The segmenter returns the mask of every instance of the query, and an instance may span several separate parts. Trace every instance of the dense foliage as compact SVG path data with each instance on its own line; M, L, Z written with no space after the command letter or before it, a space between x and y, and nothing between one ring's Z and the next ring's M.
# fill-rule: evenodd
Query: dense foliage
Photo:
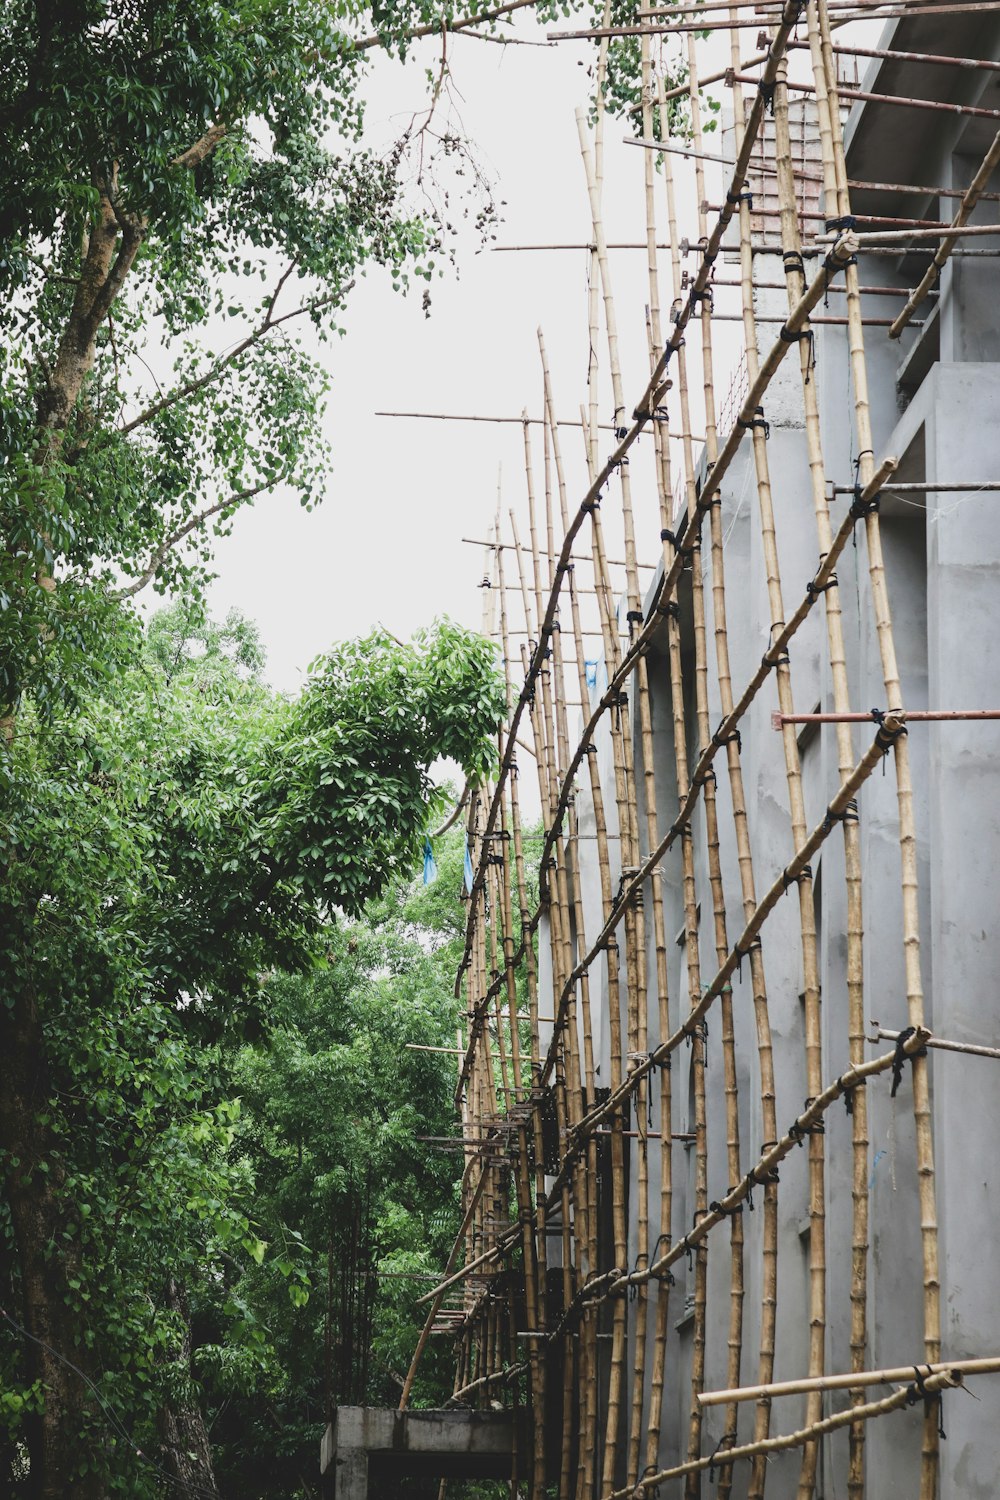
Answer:
M374 6L322 0L9 0L0 30L0 646L0 1489L46 1500L217 1493L210 1436L234 1495L307 1493L264 1432L268 1409L286 1412L289 1464L304 1462L306 1433L346 1383L383 1393L403 1360L406 1329L369 1290L332 1295L329 1268L379 1253L419 1272L437 1231L429 1203L448 1191L447 1165L418 1182L408 1132L424 1124L438 1132L439 1054L398 1054L403 1038L446 1035L429 936L397 910L361 939L342 925L406 880L436 800L428 773L437 755L452 755L472 779L485 770L503 701L488 645L444 622L407 647L381 634L323 657L295 702L264 688L254 631L238 619L213 627L200 613L215 540L242 507L284 485L312 506L328 486L320 417L327 391L316 342L334 334L353 281L371 265L424 286L447 247L433 204L409 199L408 152L424 121L382 156L359 148L366 68L378 50L405 55L413 32L438 29L452 8L421 0ZM142 631L131 599L147 585L186 601ZM363 1370L344 1355L348 1309L372 1327L372 1363ZM436 143L454 165L465 143L444 129ZM627 67L612 70L614 98L628 99ZM635 19L637 0L617 0L615 20Z
M409 876L439 797L427 774L438 753L457 754L470 775L483 767L503 703L488 642L444 623L407 648L378 635L328 655L292 703L270 692L254 674L258 647L243 622L188 634L184 609L155 621L148 650L107 696L40 720L27 701L0 769L4 880L0 902L0 964L5 976L0 1031L7 1066L0 1102L7 1193L0 1207L2 1306L24 1306L1 1345L7 1459L13 1469L46 1450L40 1427L62 1418L73 1427L71 1451L48 1459L65 1493L158 1494L162 1465L174 1472L169 1424L189 1447L205 1441L192 1383L190 1309L213 1323L217 1383L265 1371L269 1400L316 1356L313 1382L322 1396L323 1346L289 1329L281 1375L266 1326L273 1294L299 1308L339 1225L349 1182L380 1184L421 1112L398 1090L419 1085L440 1132L439 1071L421 1055L391 1056L404 1038L447 1031L440 973L403 920L362 944L330 920ZM431 1173L415 1196L400 1189L416 1220L448 1177ZM397 1250L424 1240L380 1199ZM416 974L405 1000L381 974ZM334 1100L367 1120L338 1129ZM289 1154L298 1155L304 1176L287 1173ZM312 979L271 978L277 968ZM321 1404L297 1419L319 1421Z

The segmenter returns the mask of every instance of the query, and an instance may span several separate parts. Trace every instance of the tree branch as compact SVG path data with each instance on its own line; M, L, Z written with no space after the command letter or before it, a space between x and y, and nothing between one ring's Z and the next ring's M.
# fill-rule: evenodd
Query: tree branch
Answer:
M509 3L447 24L447 30L452 33L464 30L502 17L522 9L535 6L540 0L511 0ZM415 28L407 33L405 39L411 40L441 33L442 21ZM354 50L367 50L385 45L385 41L381 35L375 34L354 42Z
M212 125L197 142L172 160L171 165L179 168L192 169L203 163L227 133L227 126L221 122Z
M252 499L261 493L283 482L290 472L286 470L274 480L267 480L229 495L198 513L166 537L152 555L141 575L131 584L117 593L115 598L122 599L134 596L150 583L172 549L189 534L202 526L214 515Z
M268 302L264 317L260 324L201 375L187 382L148 407L120 429L124 436L150 421L175 404L202 389L214 381L247 350L257 344L269 333L286 322L301 315L322 309L336 300L336 294L332 293L314 299L278 317L274 317L274 309L279 293L295 266L294 261L283 274Z

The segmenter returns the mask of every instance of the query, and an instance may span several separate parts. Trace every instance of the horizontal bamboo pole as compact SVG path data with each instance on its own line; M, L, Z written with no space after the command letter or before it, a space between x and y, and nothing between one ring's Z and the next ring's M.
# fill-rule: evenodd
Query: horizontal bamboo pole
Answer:
M986 109L980 107L944 101L877 93L839 86L838 97L879 104L886 104L979 118L1000 119L1000 110ZM788 81L786 86L791 90L808 94L815 93L815 84ZM749 75L735 74L734 81L755 84L757 80Z
M593 40L648 36L653 37L691 32L760 28L773 19L770 15L755 15L748 18L736 17L675 24L594 28L586 31L546 33L549 41ZM861 0L851 0L848 9L831 4L829 8L836 26L859 20L882 20L915 15L950 15L1000 11L1000 0L976 0L972 3L946 4L894 4L884 7L865 8Z
M1000 490L1000 480L987 481L953 482L943 483L934 481L893 483L886 487L888 493L958 493ZM854 486L835 485L830 487L833 495L854 494Z
M481 422L495 424L509 424L523 427L527 425L544 425L544 419L525 416L503 416L415 411L392 411L378 410L373 413L377 417L468 422ZM557 419L557 425L578 428L582 425L580 419ZM612 424L598 424L601 430L610 431L615 430Z
M927 1047L973 1056L984 1057L990 1059L1000 1059L1000 1049L977 1044L960 1042L935 1036L929 1036L926 1041ZM873 1044L879 1040L898 1040L899 1033L880 1027L877 1021L872 1020L869 1024L876 1028L876 1035L868 1038L869 1042Z
M951 1360L934 1364L917 1363L882 1370L835 1374L818 1377L698 1393L697 1400L702 1407L830 1390L853 1390L873 1385L912 1382L918 1369L923 1377L950 1371L965 1375L1000 1372L1000 1357Z
M1000 234L1000 224L976 225L965 226L957 231L947 228L932 228L891 231L875 231L859 233L855 235L861 250L873 245L892 244L907 241L940 239L953 236L971 237ZM834 243L835 235L817 236L816 245L824 245Z
M873 712L785 714L773 712L771 716L771 727L780 732L785 724L872 723ZM914 722L944 722L960 720L1000 720L1000 710L983 710L958 711L901 711L896 716L908 724Z
M494 550L516 550L512 544L461 537L461 542L472 545L488 547ZM569 561L591 563L593 560L591 556L584 554L575 554L571 553L567 555ZM625 566L625 560L605 558L604 562L613 566ZM640 562L635 565L645 569L655 569L659 564L645 563ZM543 557L556 556L542 551L539 555Z
M915 310L937 279L957 240L957 233L945 238L936 252L928 269L891 326L889 336L894 339L898 338ZM1000 159L1000 131L993 141L963 198L952 225L956 232L964 226L980 198Z
M848 187L852 190L907 194L921 194L939 197L961 198L966 190L959 188L950 188L935 184L888 183L857 179L848 179ZM1000 193L984 193L980 195L981 201L1000 202Z
M893 297L906 297L910 294L907 288L872 285L861 285L858 289L859 293ZM787 282L754 280L754 290L786 290ZM738 278L717 277L712 281L713 289L717 287L729 287L738 288L742 285ZM830 294L846 295L846 288L840 285L830 286ZM854 492L852 487L841 491L843 493ZM814 318L811 322L821 321Z
M724 1463L727 1467L739 1459L801 1447L830 1432L895 1411L921 1397L935 1395L946 1389L961 1386L964 1381L961 1373L951 1367L927 1377L921 1389L914 1398L915 1385L908 1386L876 1402L854 1406L790 1434L767 1438L739 1446L725 1448L710 1456L688 1461L669 1469L641 1476L634 1488L615 1492L608 1500L632 1500L639 1490L655 1489L673 1479L719 1466Z
M973 71L989 71L1000 72L1000 62L982 59L894 49L872 48L842 44L831 47L834 54L891 60L910 61L935 65L945 65ZM810 42L793 40L789 45L793 49L809 49Z
M440 1046L424 1044L404 1043L405 1050L413 1050L421 1052L446 1053L453 1055L464 1055L464 1049L447 1046Z

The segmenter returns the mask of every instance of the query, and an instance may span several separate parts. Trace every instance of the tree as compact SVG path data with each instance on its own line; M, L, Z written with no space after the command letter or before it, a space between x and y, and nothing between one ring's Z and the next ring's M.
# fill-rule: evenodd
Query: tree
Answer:
M241 506L285 483L309 506L323 491L325 457L318 426L325 379L295 330L331 336L353 280L368 263L389 267L398 282L431 276L444 242L433 211L407 204L403 141L384 158L357 149L368 42L404 53L411 33L443 23L431 0L366 7L322 0L11 0L0 19L0 294L5 338L0 346L0 1049L0 1132L4 1177L1 1265L6 1313L4 1413L14 1429L12 1467L29 1451L28 1493L41 1496L145 1495L162 1481L134 1449L153 1448L169 1427L168 1459L180 1484L187 1432L201 1489L212 1487L183 1367L185 1272L222 1265L234 1246L255 1257L261 1240L230 1188L232 1115L212 1093L192 1053L260 1024L258 974L302 965L332 904L354 913L404 866L426 821L430 760L451 753L475 776L502 705L484 645L445 625L411 650L381 637L326 658L298 703L279 701L252 678L253 644L202 631L200 666L166 628L145 653L131 599L146 585L199 605L214 541Z
M267 983L265 1024L260 1038L224 1052L222 1093L240 1096L241 1113L233 1148L252 1176L259 1233L273 1248L260 1266L246 1259L226 1293L261 1336L254 1348L228 1339L219 1296L203 1280L195 1320L200 1342L194 1361L204 1385L221 1490L245 1500L287 1500L310 1493L299 1477L314 1475L317 1437L337 1404L394 1405L419 1328L413 1303L451 1247L459 1217L455 1188L462 1155L425 1145L419 1138L452 1136L455 1058L445 1052L410 1048L455 1047L455 1006L449 986L461 947L463 838L457 830L436 849L441 874L427 890L401 877L358 920L329 929L323 966L308 974L277 974ZM451 1349L436 1343L422 1389L431 1401L451 1394ZM297 1306L306 1285L312 1289L308 1307Z
M239 666L252 641L244 628L204 632L209 648L178 666L177 640L188 630L178 612L173 629L154 628L151 651L102 699L42 718L27 701L0 769L4 880L0 897L0 963L6 979L0 1017L0 1135L5 1149L4 1279L23 1310L7 1325L19 1338L5 1349L18 1422L30 1456L31 1495L156 1494L159 1470L184 1475L184 1456L200 1429L182 1360L188 1292L206 1280L224 1282L233 1256L262 1261L265 1248L244 1190L250 1177L230 1152L240 1114L202 1062L202 1052L262 1029L269 971L309 967L327 951L327 925L335 908L353 913L414 859L438 797L427 773L438 754L453 755L472 777L485 769L504 699L490 644L445 622L407 648L382 635L340 648L318 663L299 700L287 702ZM165 1431L188 1437L152 1462Z

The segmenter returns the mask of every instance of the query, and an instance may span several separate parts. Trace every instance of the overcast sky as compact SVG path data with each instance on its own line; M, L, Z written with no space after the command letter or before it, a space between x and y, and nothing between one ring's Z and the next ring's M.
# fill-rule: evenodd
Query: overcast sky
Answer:
M389 276L375 269L357 284L343 319L347 335L321 353L333 380L326 424L335 459L325 503L307 515L289 495L274 495L238 517L232 537L219 543L211 609L218 615L235 605L260 624L274 685L294 691L311 659L335 641L367 631L379 621L403 639L441 613L479 627L483 554L460 539L485 536L497 504L498 469L502 468L503 506L526 511L521 427L379 418L375 411L426 411L517 416L524 406L540 414L541 386L536 328L544 327L559 415L574 418L587 395L587 253L476 253L475 235L464 233L458 245L458 268L432 284L432 316L424 318L419 289L408 297L393 292ZM590 238L589 210L574 113L589 100L592 46L500 46L456 36L449 43L454 95L464 129L505 204L499 243L577 242ZM388 146L426 97L424 69L435 64L439 43L426 41L408 68L380 60L368 86L368 141ZM628 127L608 119L604 215L610 239L644 238L643 151L622 144ZM648 299L644 254L619 251L613 262L627 401L636 400L647 378L644 307ZM638 483L640 554L653 559L659 549L652 485ZM571 429L564 434L572 509L586 488L581 436ZM526 18L514 34L537 41L545 33ZM691 191L681 233L697 237ZM669 307L669 263L662 257L663 308ZM600 418L610 420L612 401L605 385ZM541 493L541 434L535 428L535 452Z

